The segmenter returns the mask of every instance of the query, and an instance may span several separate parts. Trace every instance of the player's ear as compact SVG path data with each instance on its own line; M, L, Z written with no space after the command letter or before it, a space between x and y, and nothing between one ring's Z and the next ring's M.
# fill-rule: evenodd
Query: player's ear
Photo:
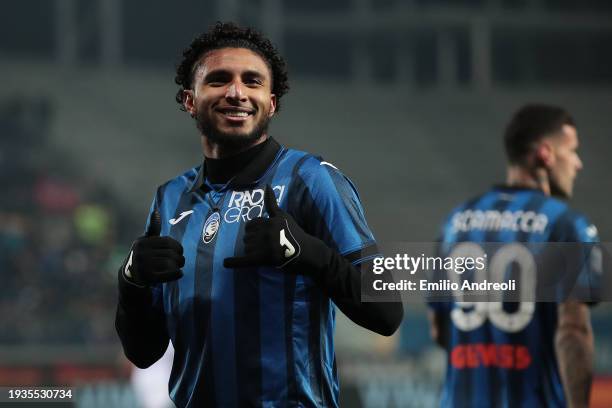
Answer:
M542 141L536 149L536 162L539 167L549 167L554 164L555 158L553 152L552 145L547 141Z
M182 99L183 97L183 105L186 111L187 112L193 117L195 116L194 95L194 94L193 90L187 89L188 90L183 90Z
M275 94L271 94L270 104L270 108L269 117L271 117L275 114L276 110L277 99Z

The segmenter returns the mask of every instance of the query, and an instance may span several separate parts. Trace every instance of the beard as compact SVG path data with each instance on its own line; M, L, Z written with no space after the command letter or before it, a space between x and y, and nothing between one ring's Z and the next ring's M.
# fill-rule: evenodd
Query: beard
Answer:
M550 172L548 176L549 180L549 185L551 196L566 200L571 199L571 192L567 191L560 184Z
M571 198L571 194L560 187L558 183L555 181L551 179L549 183L550 188L551 196L567 200Z
M256 141L265 133L267 132L271 117L267 115L263 115L261 119L257 122L251 132L244 134L227 133L220 130L213 123L209 116L206 115L202 112L198 112L195 117L196 125L201 134L213 142L220 145L233 150L242 149L250 146Z

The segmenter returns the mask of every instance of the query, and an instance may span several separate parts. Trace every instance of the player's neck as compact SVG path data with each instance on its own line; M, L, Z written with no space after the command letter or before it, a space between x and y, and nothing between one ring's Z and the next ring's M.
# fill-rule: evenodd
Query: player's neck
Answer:
M238 174L264 150L265 146L269 143L270 139L266 139L261 143L250 147L234 155L218 159L206 157L205 162L207 177L212 184L225 183Z
M201 140L204 156L211 159L223 159L235 156L264 142L268 139L268 135L265 133L259 137L259 138L248 144L243 145L225 144L212 141L205 136L201 136Z
M538 189L547 195L551 195L550 184L547 172L542 168L538 168L531 170L521 166L509 166L507 169L506 185L514 187L520 187Z

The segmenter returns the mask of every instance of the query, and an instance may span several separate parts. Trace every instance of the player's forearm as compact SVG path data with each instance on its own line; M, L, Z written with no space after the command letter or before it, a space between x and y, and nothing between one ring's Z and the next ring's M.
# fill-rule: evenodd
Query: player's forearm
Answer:
M396 302L361 302L362 273L359 268L353 265L346 259L335 251L326 247L321 247L319 260L309 268L311 275L322 289L334 302L346 316L358 325L382 335L389 336L395 332L401 323L403 316L403 307L399 295Z
M593 356L594 346L592 330L589 325L571 325L567 324L559 327L555 337L555 344L559 368L566 395L567 402L569 407L576 408L587 407L589 401L593 372Z
M147 315L133 316L128 313L118 304L115 325L119 336L126 356L135 365L140 368L147 368L161 358L167 348L169 340L165 330L164 321L157 316L151 314Z
M391 336L398 329L403 317L403 308L401 303L397 302L354 302L343 299L332 299L334 302L347 317L360 326L384 336Z
M169 340L165 324L165 319L162 313L151 307L152 301L151 289L147 288L138 288L125 281L121 281L122 278L120 274L119 295L115 324L116 329L122 344L126 357L139 368L145 368L156 362L164 353L168 345Z

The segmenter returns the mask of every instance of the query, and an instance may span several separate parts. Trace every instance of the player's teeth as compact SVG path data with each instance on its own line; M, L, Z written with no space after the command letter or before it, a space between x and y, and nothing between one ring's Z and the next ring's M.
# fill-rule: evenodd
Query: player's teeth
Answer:
M246 112L226 112L225 114L229 116L244 117L248 116L248 113Z

